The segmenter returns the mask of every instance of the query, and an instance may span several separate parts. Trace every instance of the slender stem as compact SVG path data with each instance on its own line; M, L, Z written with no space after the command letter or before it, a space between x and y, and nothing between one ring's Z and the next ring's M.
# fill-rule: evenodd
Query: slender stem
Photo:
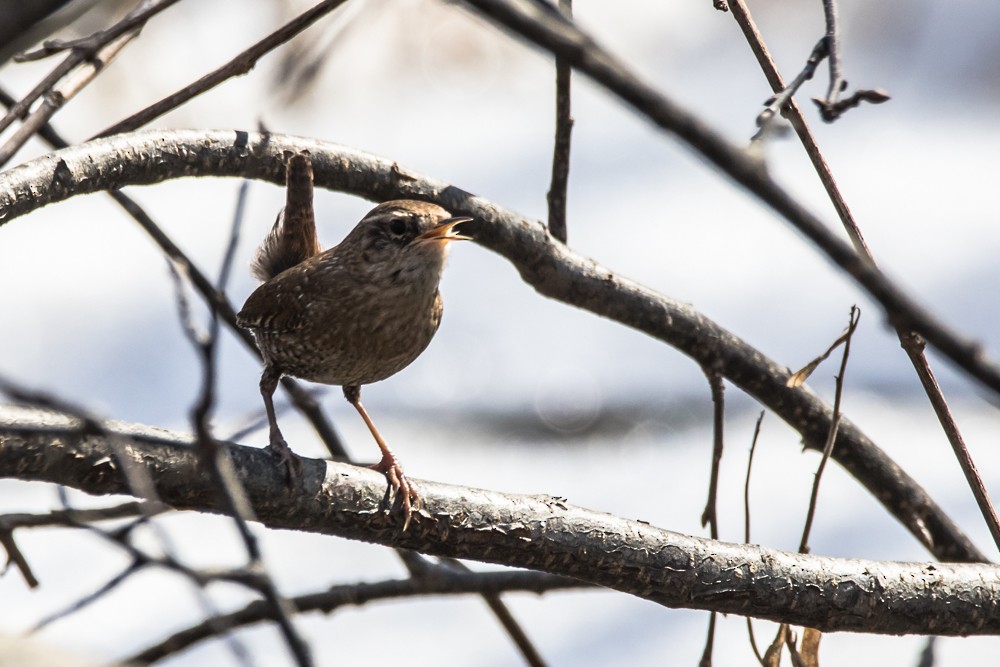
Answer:
M839 372L835 379L835 394L832 417L827 438L813 483L804 527L799 547L799 552L804 554L809 553L808 540L813 522L817 505L819 488L823 472L828 461L831 457L841 418L841 413L840 409L843 389L844 378L849 357L851 341L859 320L860 310L854 305L851 310L849 325L844 340L844 349L840 366Z
M826 26L826 33L825 38L827 45L829 71L830 79L825 104L832 107L836 105L838 97L844 86L842 74L839 40L839 12L836 0L823 0L824 11Z
M548 210L548 224L550 233L563 243L567 243L567 224L566 215L571 136L573 121L571 114L571 75L572 69L565 59L556 55L556 124L550 189L547 194ZM565 17L572 18L572 0L559 0L559 9Z
M713 450L708 498L701 519L702 526L709 525L711 538L719 539L717 511L717 503L718 481L724 444L724 384L722 376L718 370L704 368L710 386L713 406Z

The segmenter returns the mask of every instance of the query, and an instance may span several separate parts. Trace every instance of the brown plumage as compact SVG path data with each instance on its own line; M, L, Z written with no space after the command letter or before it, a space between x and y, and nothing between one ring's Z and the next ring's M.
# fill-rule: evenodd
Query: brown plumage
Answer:
M281 376L286 374L316 382L342 386L345 396L362 416L379 446L383 457L374 468L385 473L391 485L400 492L406 513L405 530L417 494L360 402L360 387L387 378L406 367L426 348L440 324L442 303L438 288L449 241L465 238L454 233L454 226L471 218L452 218L438 205L412 200L383 202L368 213L339 245L319 253L311 204L307 212L292 190L307 183L311 202L311 168L307 179L299 180L300 162L294 158L289 163L289 194L284 213L258 251L253 270L266 281L251 294L238 316L239 325L252 330L265 361L260 387L270 423L270 448L283 458L292 476L296 477L298 461L281 436L274 413L272 395Z

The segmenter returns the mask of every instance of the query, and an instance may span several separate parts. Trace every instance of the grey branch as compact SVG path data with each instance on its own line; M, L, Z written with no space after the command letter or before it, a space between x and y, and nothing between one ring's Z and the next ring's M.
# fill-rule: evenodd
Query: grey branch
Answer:
M623 278L554 241L540 222L526 218L456 187L409 171L391 161L330 143L281 135L243 132L178 130L142 132L115 136L64 149L0 173L0 225L48 204L77 195L192 176L227 176L255 178L283 184L285 170L282 152L308 151L313 158L316 185L380 201L398 198L415 198L437 202L455 214L470 215L478 219L465 227L478 243L507 258L538 292L629 326L674 346L702 366L717 368L723 376L767 406L800 433L806 446L821 452L833 412L807 388L785 387L790 372L689 306ZM987 560L924 490L848 419L841 421L832 457L853 475L939 559L947 561L983 561Z
M302 488L290 493L267 451L226 444L235 472L245 487L258 520L270 528L300 530L383 544L446 557L467 558L542 571L621 591L667 606L733 613L832 631L974 635L1000 632L1000 575L994 566L979 564L898 563L816 557L686 536L636 521L576 507L549 496L525 496L419 481L424 505L405 533L399 511L387 511L385 477L364 467L305 458ZM137 438L125 443L72 432L35 432L7 429L0 430L0 476L57 483L95 494L130 494L121 459L147 470L163 502L178 509L221 512L217 492L192 447L169 439Z

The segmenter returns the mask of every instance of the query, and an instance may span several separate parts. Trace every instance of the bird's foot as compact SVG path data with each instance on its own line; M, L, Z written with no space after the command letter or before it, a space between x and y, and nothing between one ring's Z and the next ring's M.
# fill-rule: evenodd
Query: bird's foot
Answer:
M272 435L269 445L265 449L279 459L279 465L285 469L289 486L294 486L302 477L302 462L299 456L292 451L283 437Z
M407 530L416 507L420 499L418 492L409 482L395 456L390 453L386 453L380 462L371 466L372 469L383 473L386 477L389 484L401 498L402 505L405 515L403 531Z

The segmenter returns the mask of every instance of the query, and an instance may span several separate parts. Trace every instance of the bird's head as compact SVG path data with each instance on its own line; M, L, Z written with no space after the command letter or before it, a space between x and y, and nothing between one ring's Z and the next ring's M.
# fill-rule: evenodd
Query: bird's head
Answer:
M465 216L453 217L444 209L436 204L413 200L394 200L380 204L367 214L342 243L354 248L354 260L359 262L369 281L402 284L431 280L436 284L440 277L450 242L469 238L458 233L455 226L473 219Z

